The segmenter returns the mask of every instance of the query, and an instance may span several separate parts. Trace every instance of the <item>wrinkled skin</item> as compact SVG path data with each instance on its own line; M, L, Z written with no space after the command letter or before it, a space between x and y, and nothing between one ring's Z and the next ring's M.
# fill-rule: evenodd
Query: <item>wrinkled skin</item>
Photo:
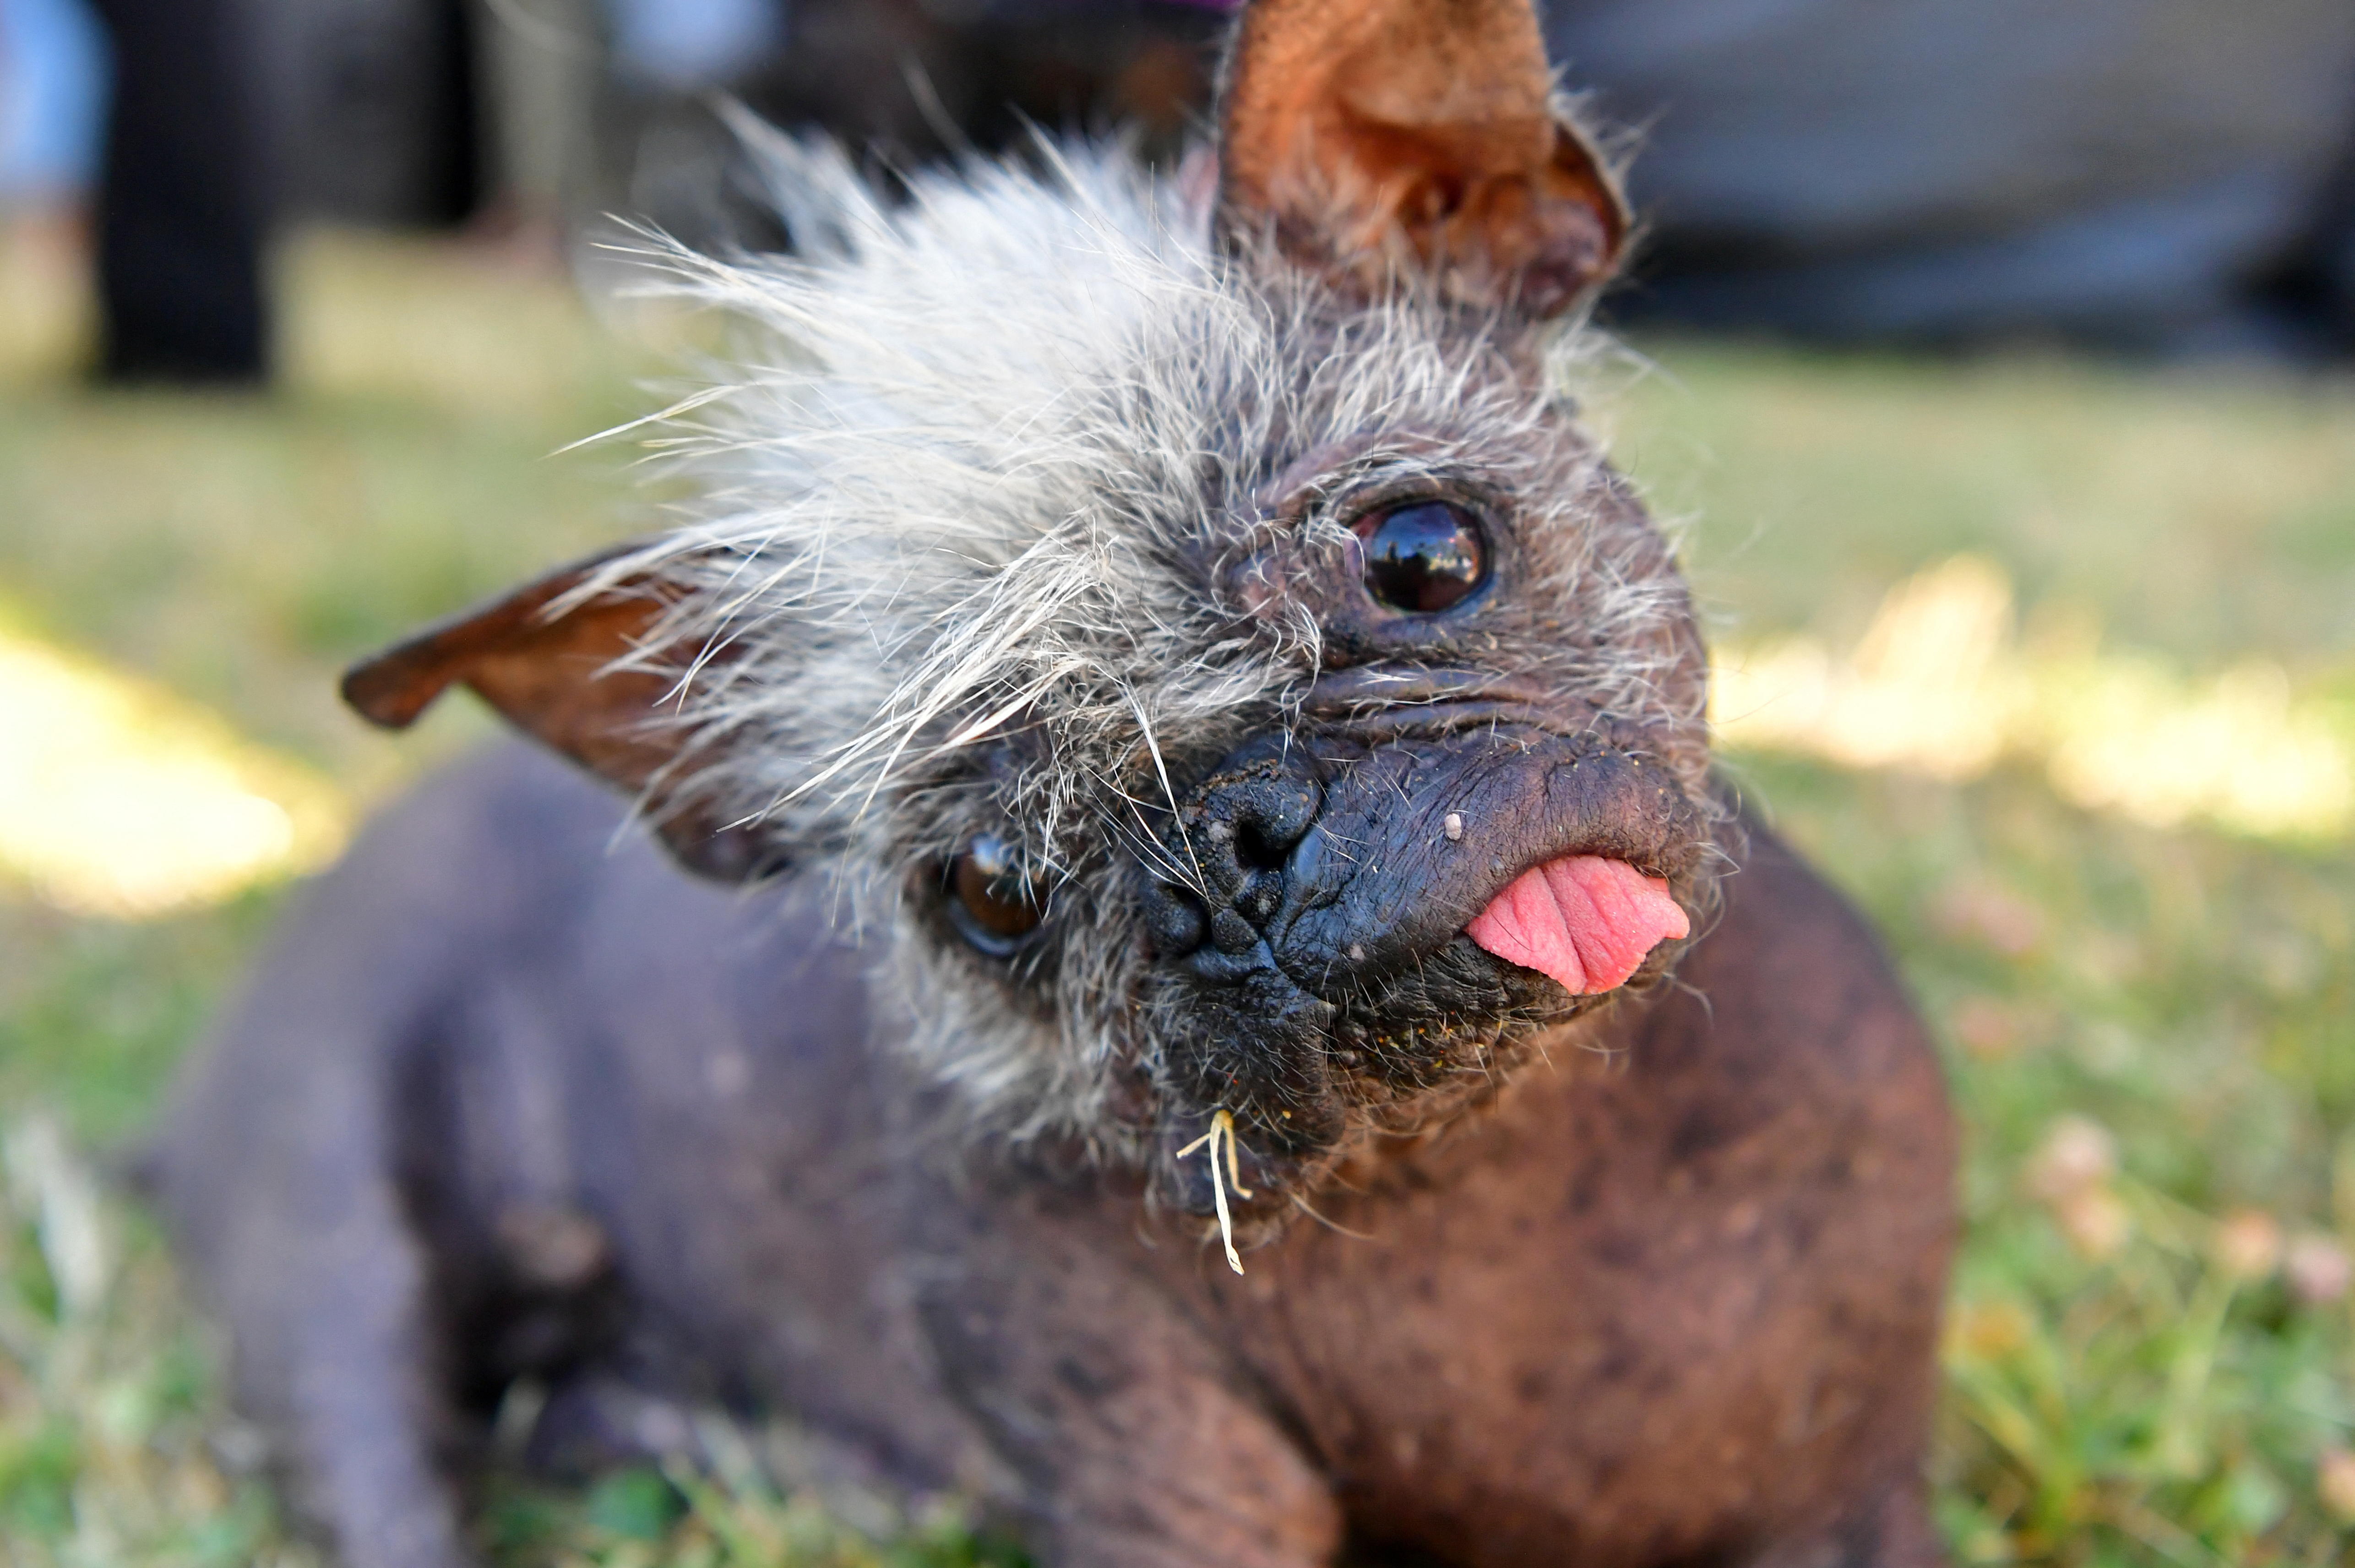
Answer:
M874 1043L895 1025L810 891L792 883L747 896L690 880L635 836L608 855L620 808L559 763L505 748L447 773L379 822L288 923L243 1004L185 1083L156 1160L165 1203L198 1277L235 1329L240 1397L279 1434L299 1496L361 1568L464 1562L454 1485L483 1455L488 1413L507 1381L528 1372L553 1387L532 1447L548 1463L600 1463L679 1432L672 1405L708 1397L798 1414L861 1474L978 1491L1052 1564L1902 1564L1935 1562L1918 1476L1950 1221L1950 1126L1935 1063L1881 956L1855 918L1761 828L1734 836L1721 910L1664 985L1607 1004L1454 1118L1421 1135L1356 1144L1295 1222L1231 1273L1195 1222L1141 1205L1139 1184L1047 1148L977 1162L926 1135L932 1108ZM1312 897L1270 948L1316 941ZM1543 749L1497 754L1500 774L1564 761Z
M1526 866L1573 853L1603 854L1691 884L1704 841L1700 815L1660 772L1592 731L1568 736L1533 727L1464 729L1438 706L1417 709L1421 735L1388 736L1380 750L1355 740L1267 736L1229 757L1193 792L1168 839L1168 860L1200 868L1198 889L1156 880L1147 914L1162 1003L1187 1017L1186 1101L1227 1108L1253 1133L1243 1148L1253 1186L1297 1182L1299 1157L1332 1154L1345 1140L1350 1093L1391 1095L1422 1123L1457 1089L1486 1090L1485 1072L1524 1057L1533 1026L1567 1023L1584 1008L1545 977L1489 956L1459 933ZM1202 1213L1209 1168L1197 1164L1184 1205ZM1647 979L1665 971L1675 944L1663 944L1642 974ZM1199 1118L1184 1118L1169 1137L1199 1136Z
M1710 784L1703 649L1668 545L1585 434L1548 367L1553 327L1615 267L1628 227L1611 169L1558 99L1528 0L1252 0L1234 35L1219 139L1200 178L1147 190L1111 163L911 178L910 204L885 213L829 153L776 153L843 235L811 270L681 263L799 346L684 403L672 429L711 503L690 527L549 576L357 666L344 690L372 720L399 727L455 684L638 803L675 863L589 783L515 750L457 769L390 814L314 892L183 1089L156 1165L186 1255L234 1330L241 1395L276 1430L299 1494L356 1568L443 1568L464 1559L457 1490L517 1378L549 1388L528 1449L558 1467L695 1445L680 1406L709 1398L798 1417L839 1470L980 1497L1053 1568L1923 1563L1934 1560L1918 1475L1951 1221L1949 1122L1934 1062L1882 959L1853 917ZM1525 969L1481 944L1500 896L1582 866L1648 897L1639 915L1577 906L1625 983L1592 995L1564 909Z

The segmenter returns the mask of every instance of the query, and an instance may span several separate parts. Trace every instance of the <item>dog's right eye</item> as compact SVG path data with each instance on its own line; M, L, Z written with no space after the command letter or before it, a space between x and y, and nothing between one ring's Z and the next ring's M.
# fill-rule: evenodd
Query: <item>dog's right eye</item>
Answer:
M1445 502L1428 501L1365 515L1351 526L1362 542L1365 584L1377 603L1412 613L1433 614L1450 609L1478 589L1487 577L1487 541L1478 521L1465 509Z
M952 864L948 877L949 910L953 924L973 946L994 956L1009 956L1022 947L1042 924L1044 900L1035 880L1016 875L1011 848L995 834L977 835Z

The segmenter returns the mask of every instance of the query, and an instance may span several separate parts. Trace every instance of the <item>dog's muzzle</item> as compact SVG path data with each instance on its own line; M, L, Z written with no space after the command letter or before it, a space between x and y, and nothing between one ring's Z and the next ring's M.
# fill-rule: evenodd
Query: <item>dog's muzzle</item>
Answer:
M1157 958L1215 984L1272 965L1316 995L1337 998L1360 993L1454 941L1527 871L1570 858L1595 857L1673 883L1689 874L1701 838L1700 815L1664 770L1596 736L1497 730L1369 747L1342 739L1266 735L1232 752L1184 801L1150 869L1146 921Z
M1351 1092L1408 1094L1460 1070L1512 1028L1559 1021L1625 980L1639 983L1667 967L1686 925L1674 896L1689 902L1705 837L1704 816L1661 766L1601 736L1502 727L1368 741L1340 735L1271 733L1237 749L1184 797L1147 867L1146 919L1169 1063L1201 1115L1226 1107L1278 1147L1304 1152L1336 1136ZM1675 918L1601 985L1568 985L1544 959L1543 932L1518 945L1495 932L1547 898L1545 870L1614 865ZM1553 879L1574 901L1579 879L1565 872Z

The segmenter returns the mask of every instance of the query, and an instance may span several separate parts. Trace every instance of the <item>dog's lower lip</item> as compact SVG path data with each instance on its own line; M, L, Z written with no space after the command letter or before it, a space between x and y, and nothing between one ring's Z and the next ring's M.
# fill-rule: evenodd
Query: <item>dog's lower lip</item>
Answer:
M1465 926L1464 933L1482 948L1508 962L1545 973L1574 995L1597 994L1621 986L1661 942L1688 935L1690 924L1662 879L1646 876L1626 862L1593 855L1569 855L1531 866L1505 888Z

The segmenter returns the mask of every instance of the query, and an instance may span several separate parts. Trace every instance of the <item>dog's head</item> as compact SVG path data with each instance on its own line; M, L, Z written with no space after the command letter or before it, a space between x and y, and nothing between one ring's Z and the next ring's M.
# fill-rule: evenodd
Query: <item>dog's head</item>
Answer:
M904 202L879 197L833 148L759 133L798 253L735 264L671 254L671 275L750 327L750 347L660 427L699 497L669 535L564 571L358 667L346 691L370 718L403 724L453 680L624 789L690 867L735 879L791 866L832 870L897 967L913 1051L979 1131L1071 1140L1147 1168L1162 1196L1198 1210L1213 1200L1207 1160L1175 1157L1217 1122L1237 1133L1251 1219L1272 1220L1363 1133L1423 1125L1472 1100L1550 1035L1666 970L1710 892L1703 656L1668 548L1576 422L1553 374L1582 342L1570 316L1616 264L1625 221L1613 179L1554 94L1527 0L1264 0L1244 16L1228 68L1217 153L1157 183L1115 149L1043 148L1035 165L915 176Z

